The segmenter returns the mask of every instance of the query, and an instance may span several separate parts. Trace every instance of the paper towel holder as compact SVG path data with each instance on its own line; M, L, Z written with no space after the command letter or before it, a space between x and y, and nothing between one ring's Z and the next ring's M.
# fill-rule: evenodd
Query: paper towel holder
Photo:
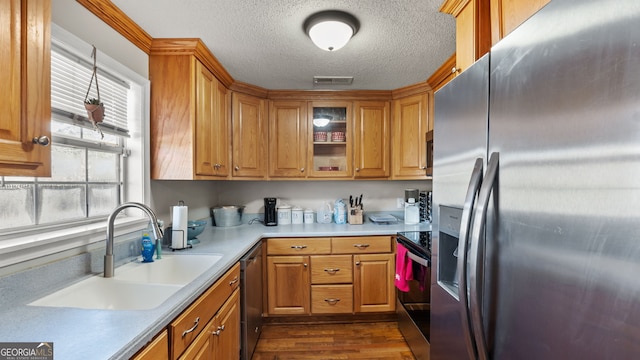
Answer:
M188 208L184 205L184 201L180 200L177 206L172 206L172 226L170 231L171 235L169 240L171 245L169 246L173 251L180 250L193 247L188 242L188 234L187 230L188 222ZM178 207L180 211L179 213L176 212Z

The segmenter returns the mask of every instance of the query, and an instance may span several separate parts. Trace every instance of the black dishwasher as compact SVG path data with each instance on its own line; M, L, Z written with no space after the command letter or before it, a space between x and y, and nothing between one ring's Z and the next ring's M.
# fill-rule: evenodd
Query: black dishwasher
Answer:
M262 316L263 312L262 301L262 246L261 242L255 246L240 260L241 272L241 359L245 360L249 360L252 356L262 329Z

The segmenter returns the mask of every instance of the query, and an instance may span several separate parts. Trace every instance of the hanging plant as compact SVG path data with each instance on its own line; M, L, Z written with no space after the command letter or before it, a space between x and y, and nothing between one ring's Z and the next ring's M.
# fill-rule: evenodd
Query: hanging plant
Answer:
M93 59L93 71L92 75L87 92L85 96L84 104L87 114L89 121L93 124L94 128L100 133L102 138L104 138L104 134L98 124L102 122L104 118L105 112L104 105L100 99L100 95L97 72L96 59L96 49L94 45L91 56ZM89 93L95 77L95 79L97 98L89 98Z

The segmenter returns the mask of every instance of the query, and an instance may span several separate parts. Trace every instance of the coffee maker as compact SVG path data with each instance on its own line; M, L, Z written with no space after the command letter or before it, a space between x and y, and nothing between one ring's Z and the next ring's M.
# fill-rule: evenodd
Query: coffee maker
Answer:
M277 198L264 198L264 226L277 226L277 211L276 206Z

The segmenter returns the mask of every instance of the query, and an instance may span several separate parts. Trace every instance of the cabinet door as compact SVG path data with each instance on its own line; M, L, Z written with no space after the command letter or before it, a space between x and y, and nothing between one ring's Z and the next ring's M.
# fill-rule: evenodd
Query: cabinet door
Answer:
M395 274L395 261L394 254L369 254L365 255L354 255L354 310L356 313L361 312L376 312L395 311L396 295L393 279Z
M269 314L273 315L288 314L309 314L310 290L309 272L308 268L309 260L309 256L267 256L267 280L268 286L267 293Z
M315 101L310 103L308 116L309 126L310 151L308 160L309 172L309 177L332 178L339 178L352 177L352 119L352 102L340 101Z
M491 0L491 32L492 44L495 44L507 35L536 12L546 5L551 0Z
M269 130L269 174L271 177L292 178L302 178L306 177L307 140L307 119L306 121L307 107L306 102L300 101L274 101L270 103Z
M226 111L226 89L220 85L214 75L199 62L196 62L196 152L196 175L213 176L228 176L228 163L224 158L224 153L228 154L228 129Z
M266 152L267 132L265 101L259 98L239 93L233 93L232 117L233 149L233 168L232 173L234 177L239 177L256 178L261 179L266 177L266 162L267 156Z
M215 338L213 344L214 349L212 359L239 359L240 355L240 311L239 290L236 290L232 296L227 301L220 310L215 319L216 328L212 333Z
M446 0L441 7L439 11L453 15L456 19L456 64L457 71L464 71L478 59L489 51L491 46L491 33L489 0Z
M0 73L0 114L0 175L29 176L50 176L50 165L51 147L33 144L34 138L51 139L50 128L50 36L51 2L47 0L5 0L0 3L0 44L0 65L3 69Z
M394 101L393 133L392 138L393 146L392 150L393 156L393 173L392 175L394 179L426 179L426 148L425 135L428 130L427 93L410 96Z
M217 87L214 111L213 131L214 137L208 140L215 143L213 155L215 162L218 166L214 167L216 171L216 176L221 177L227 177L230 173L230 157L231 153L230 145L231 141L230 114L230 101L231 97L230 93L222 83L216 80Z
M390 173L389 156L390 158L390 125L389 102L379 101L360 101L355 103L354 149L354 178L384 178L389 177Z

